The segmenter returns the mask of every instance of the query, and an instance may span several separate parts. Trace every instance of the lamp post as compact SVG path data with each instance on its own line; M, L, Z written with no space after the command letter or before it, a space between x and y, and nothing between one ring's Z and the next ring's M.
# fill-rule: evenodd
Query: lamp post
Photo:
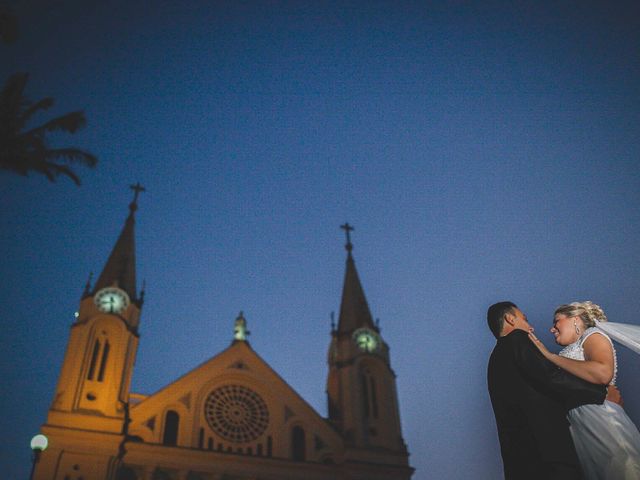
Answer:
M32 467L29 479L33 480L33 477L36 465L39 460L41 452L47 448L48 444L48 439L45 435L41 434L36 434L31 440L30 445L33 453L32 462Z

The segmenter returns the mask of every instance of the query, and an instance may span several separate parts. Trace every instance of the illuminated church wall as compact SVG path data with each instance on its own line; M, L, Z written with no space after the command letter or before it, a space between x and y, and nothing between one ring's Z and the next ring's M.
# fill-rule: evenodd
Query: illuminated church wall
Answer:
M413 469L409 466L407 449L402 438L394 374L391 368L389 350L372 318L354 265L349 225L343 226L347 234L347 260L339 323L332 328L329 350L327 386L329 418L322 417L255 352L247 340L247 321L241 313L230 327L230 346L151 396L129 392L138 343L144 292L137 292L135 280L134 217L141 187L137 184L129 215L101 274L94 286L88 284L82 299L76 321L72 325L56 391L42 431L49 439L49 447L40 454L33 473L36 480L144 480L319 479L388 480L412 478Z

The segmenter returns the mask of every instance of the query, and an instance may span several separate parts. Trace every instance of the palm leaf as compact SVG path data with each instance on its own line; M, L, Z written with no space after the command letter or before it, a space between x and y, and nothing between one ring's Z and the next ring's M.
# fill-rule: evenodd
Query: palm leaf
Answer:
M53 182L58 175L64 175L68 177L73 180L75 184L79 186L81 183L79 177L67 166L54 163L50 162L45 162L46 169L43 173Z
M34 113L35 114L39 110L46 110L51 107L54 103L54 99L50 97L45 97L47 98L42 99L28 107L22 114L20 117L22 124L26 124L26 123Z
M22 127L20 120L20 112L26 106L23 92L28 76L28 74L15 74L8 78L0 93L0 119L2 131L6 132L11 131L18 132Z
M53 119L38 127L36 127L26 132L25 135L32 135L41 136L46 132L61 131L65 131L70 133L74 133L86 125L86 120L83 111L77 111L75 112L71 112L62 116Z
M64 159L71 163L79 163L92 168L97 164L98 159L92 154L76 148L61 148L59 149L47 149L45 157L46 159L60 158Z
M33 103L23 95L29 75L25 73L16 73L9 78L0 92L0 169L8 170L21 175L26 175L32 171L43 174L51 181L55 181L58 176L63 175L71 179L76 185L80 185L79 178L67 164L80 164L94 168L98 159L92 154L74 147L60 148L48 148L47 133L61 131L74 133L86 125L86 119L82 111L71 112L52 119L27 131L23 130L26 124L36 112L50 108L54 100L48 97Z

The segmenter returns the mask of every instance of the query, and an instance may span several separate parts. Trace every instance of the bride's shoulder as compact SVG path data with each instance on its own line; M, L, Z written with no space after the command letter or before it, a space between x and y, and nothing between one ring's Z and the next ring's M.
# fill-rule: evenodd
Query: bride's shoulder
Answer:
M597 338L596 343L604 342L600 338L606 339L606 343L612 344L612 340L605 332L600 329L596 327L589 327L582 336L580 340L580 345L584 345L587 340L592 337L595 339ZM589 342L592 343L594 342Z

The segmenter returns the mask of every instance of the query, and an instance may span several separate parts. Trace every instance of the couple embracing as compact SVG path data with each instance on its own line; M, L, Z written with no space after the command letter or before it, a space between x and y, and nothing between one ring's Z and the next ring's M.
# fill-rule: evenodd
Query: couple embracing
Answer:
M497 426L505 475L507 480L550 479L625 480L640 479L640 433L621 407L621 398L614 385L617 368L613 339L640 353L640 327L608 322L602 308L590 302L577 302L561 306L556 310L551 331L563 349L559 354L550 353L536 337L523 312L512 302L501 302L488 307L487 318L489 327L497 340L488 365L488 386Z

